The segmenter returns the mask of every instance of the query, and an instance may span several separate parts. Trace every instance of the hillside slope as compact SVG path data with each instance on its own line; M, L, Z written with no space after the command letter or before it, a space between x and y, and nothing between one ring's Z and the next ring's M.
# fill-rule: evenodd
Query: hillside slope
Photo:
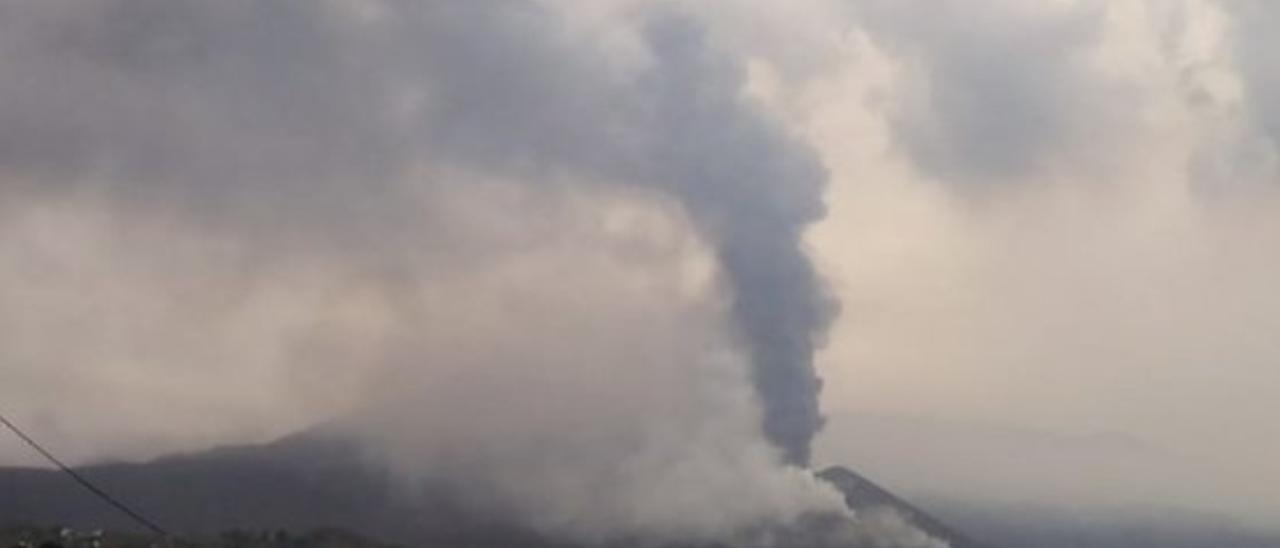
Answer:
M430 490L414 493L414 504L406 503L408 493L400 492L391 478L362 463L358 449L340 439L311 431L264 445L234 447L163 458L144 463L94 465L80 469L81 473L170 529L189 536L211 538L228 529L304 531L338 526L376 538L417 546L529 548L570 548L498 517L475 515L453 504L447 492ZM0 523L66 524L80 528L136 530L136 526L54 470L9 468L0 471ZM889 506L936 538L948 540L956 548L972 548L976 546L939 522L847 469L829 469L820 475L845 492L847 502L855 509Z

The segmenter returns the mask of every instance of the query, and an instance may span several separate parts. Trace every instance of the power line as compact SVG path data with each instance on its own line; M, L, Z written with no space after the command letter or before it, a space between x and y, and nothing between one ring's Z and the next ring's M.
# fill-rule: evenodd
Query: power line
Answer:
M168 532L154 522L110 495L71 468L66 465L0 413L0 422L32 448L83 487L90 492L143 526L160 536L166 537L170 536Z

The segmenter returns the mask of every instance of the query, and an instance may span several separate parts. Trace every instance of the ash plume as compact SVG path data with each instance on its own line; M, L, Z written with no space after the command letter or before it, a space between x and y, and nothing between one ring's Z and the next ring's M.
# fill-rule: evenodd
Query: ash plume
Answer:
M106 364L158 382L138 401L182 391L215 400L218 386L246 402L245 422L276 413L295 418L306 412L278 407L276 392L295 391L321 409L339 400L363 413L349 423L381 458L414 479L467 481L468 503L512 512L547 530L601 541L640 535L703 540L725 538L749 524L785 524L810 513L845 513L840 496L802 469L821 421L813 353L836 309L802 247L804 229L823 215L824 170L815 154L744 97L745 69L691 18L666 8L647 8L618 24L610 42L567 22L573 3L504 2L258 2L111 0L4 3L0 8L0 191L10 224L0 246L77 276L30 276L18 264L0 263L14 292L66 283L108 312L142 302L116 328L73 348L31 335L38 360ZM32 305L29 316L3 318L33 333L75 309ZM710 260L714 273L690 295L685 266ZM662 230L611 230L621 217ZM210 423L201 411L171 430Z
M15 50L37 53L6 63L4 166L18 178L40 179L36 193L70 185L100 190L121 207L161 207L219 230L247 231L289 247L386 248L384 234L408 228L415 213L396 199L408 192L402 174L425 165L495 173L540 187L565 177L656 190L674 197L715 251L732 304L734 322L751 357L752 377L765 411L762 429L792 464L807 464L810 442L821 425L813 351L836 309L802 248L803 230L822 216L825 172L813 152L762 115L743 97L744 71L736 60L711 46L700 25L686 17L658 10L644 15L632 31L639 59L619 59L576 42L550 9L526 1L476 5L455 2L319 4L291 1L275 4L116 0L83 7L73 2L6 5L6 17L16 29L6 37Z
M822 425L818 399L820 383L813 366L814 347L837 310L801 246L805 227L823 216L822 192L826 175L814 154L750 111L738 96L742 78L725 60L711 59L695 29L677 22L650 33L650 40L670 75L658 96L663 114L662 146L651 164L664 166L673 189L716 247L716 253L734 295L733 314L745 337L751 356L753 382L764 406L764 433L784 452L788 463L808 465L812 440Z

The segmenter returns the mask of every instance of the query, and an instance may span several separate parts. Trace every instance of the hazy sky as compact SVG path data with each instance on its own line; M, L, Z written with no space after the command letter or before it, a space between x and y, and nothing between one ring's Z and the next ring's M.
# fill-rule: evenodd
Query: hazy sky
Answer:
M1162 482L1197 486L1171 498L1185 500L1218 486L1234 503L1216 497L1206 506L1260 509L1272 516L1280 498L1264 478L1279 476L1280 428L1273 402L1280 396L1280 294L1273 289L1280 266L1280 191L1276 168L1275 86L1277 65L1264 21L1275 22L1280 11L1265 3L1160 2L1055 2L1045 6L1012 2L884 3L865 7L861 30L844 37L849 63L790 102L833 170L832 215L813 235L814 250L831 272L846 309L822 362L828 408L1012 425L1076 434L1124 434L1161 447L1180 461L1202 464L1193 480L1169 473ZM837 417L827 434L840 432Z
M369 1L296 3L0 1L0 408L72 460L143 457L231 442L257 441L368 407L380 434L423 428L452 448L392 447L393 453L450 467L468 450L485 452L501 470L511 454L541 454L538 437L574 432L575 472L628 452L688 444L697 450L638 460L634 477L601 468L599 480L629 486L659 463L682 462L690 475L724 465L777 480L758 493L773 502L741 511L766 512L808 495L797 479L763 471L774 459L756 427L761 409L746 368L751 348L733 328L735 278L721 267L726 240L757 237L756 226L798 230L821 215L815 200L825 193L826 215L804 234L805 248L841 306L816 360L828 421L818 443L821 463L866 456L849 443L878 443L854 417L894 415L1076 435L1119 435L1179 463L1142 484L1173 483L1178 470L1196 470L1195 482L1151 494L1253 517L1275 517L1280 498L1263 479L1280 477L1280 182L1279 6L1259 0L852 0L681 2L554 0L471 3L439 2L400 21L397 4ZM493 480L505 504L541 504L543 494L578 489L554 468L532 497ZM1104 472L1080 471L1082 483L1102 494L1131 487ZM0 435L0 462L35 462L15 441ZM934 466L946 467L947 446L899 442L902 451L929 451ZM654 504L601 509L668 524L673 516L642 514ZM1043 479L1051 487L1076 469L1064 456ZM944 474L938 491L982 489ZM747 183L682 187L678 181L700 177ZM571 505L546 520L576 520ZM403 423L405 408L433 417ZM370 403L418 400L407 408ZM805 333L822 322L800 318Z

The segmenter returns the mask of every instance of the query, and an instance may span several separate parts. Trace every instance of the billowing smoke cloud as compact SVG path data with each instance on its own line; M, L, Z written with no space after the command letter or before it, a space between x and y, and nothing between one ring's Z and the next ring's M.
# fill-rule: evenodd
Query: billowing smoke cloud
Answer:
M750 348L754 383L764 403L766 436L785 451L788 462L807 465L811 441L821 425L818 402L819 382L813 369L814 345L835 311L801 246L803 228L822 215L821 188L825 176L812 153L787 141L784 136L734 101L742 79L725 62L713 59L689 64L707 56L692 28L664 29L652 39L672 73L658 98L670 134L658 134L662 142L650 164L664 167L665 176L700 225L710 234L734 294L734 312ZM711 83L699 73L719 74Z
M469 66L457 75L456 59L439 60L447 96L455 107L443 132L449 145L460 146L459 155L483 163L503 162L520 177L538 177L529 167L548 166L581 171L594 178L657 187L676 197L714 247L734 299L734 316L750 350L754 382L764 405L764 431L792 463L807 464L810 443L821 423L817 400L819 384L812 365L814 345L835 311L801 247L802 229L822 216L821 193L825 175L814 154L758 114L740 97L744 74L734 62L709 48L701 30L688 20L655 15L645 25L639 37L647 57L644 68L618 82L592 83L592 75L604 61L561 52L584 66L565 74L532 73L512 82L506 71L510 58L486 59L483 51L463 51L458 57L501 66ZM525 29L501 28L498 34L517 38ZM573 89L562 89L565 82L573 82ZM509 112L512 105L520 105L520 112Z
M1269 29L1280 17L1280 9L1269 3L1249 0L1238 2L1221 2L1222 7L1233 16L1232 50L1245 90L1249 113L1257 126L1270 140L1274 147L1280 142L1280 107L1274 99L1280 87L1280 62L1273 53L1274 46Z
M382 182L418 163L495 171L535 184L563 175L661 189L676 197L716 250L734 301L735 318L751 354L753 376L765 408L765 431L793 463L806 464L810 441L820 425L812 348L834 311L799 243L804 228L822 215L821 193L824 174L814 155L755 112L739 97L743 74L733 61L710 49L696 24L674 16L650 15L638 34L644 67L614 75L610 59L570 42L549 11L522 3L475 6L430 2L420 6L371 3L338 8L291 2L274 6L243 4L111 2L88 8L71 3L32 9L21 4L7 6L9 24L35 29L11 33L12 50L36 53L7 64L5 166L22 176L83 182L84 178L129 182L111 190L114 199L162 203L216 224L257 226L282 214L303 222L299 236L338 223L340 238L377 237L385 222L413 212L382 210L389 194L404 191Z
M528 2L250 2L115 0L104 2L8 2L0 6L0 189L10 229L0 244L12 251L3 298L28 310L3 319L15 329L12 362L56 361L71 374L146 386L128 412L150 422L147 400L182 389L208 397L217 385L266 410L276 390L301 390L319 406L356 407L364 413L349 421L388 463L429 483L445 476L466 484L468 503L511 511L543 529L598 539L647 534L700 539L732 537L749 524L783 525L810 513L843 513L839 496L799 469L821 424L813 352L835 310L801 244L804 229L823 215L824 171L816 156L743 98L745 73L738 60L718 50L697 22L671 11L643 8L604 32L570 25L560 8ZM84 343L79 349L56 345L51 326ZM198 410L174 430L206 427ZM77 292L84 303L48 297L59 291ZM124 316L95 337L93 324ZM93 310L90 326L69 319Z
M1103 19L1101 9L1093 2L1034 3L1009 0L954 2L860 0L852 3L867 35L902 64L904 83L889 115L897 142L916 165L931 176L951 182L991 184L1019 179L1060 162L1082 159L1057 157L1080 147L1098 128L1079 125L1079 114L1111 106L1097 97L1107 91L1100 89L1081 53L1097 41Z

